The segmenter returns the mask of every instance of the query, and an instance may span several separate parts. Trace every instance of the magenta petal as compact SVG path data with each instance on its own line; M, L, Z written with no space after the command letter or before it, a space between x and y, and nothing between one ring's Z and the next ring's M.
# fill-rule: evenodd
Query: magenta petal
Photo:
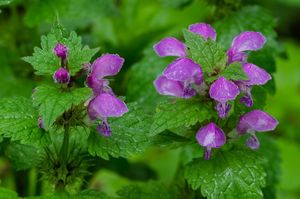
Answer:
M169 37L162 39L162 40L153 46L154 50L156 53L158 55L162 57L167 56L175 56L182 57L186 56L186 46L180 41L173 37Z
M92 88L92 89L95 94L108 93L112 94L113 96L113 92L112 90L109 86L109 81L105 79L99 79L92 75L89 75L86 80L86 83L88 87Z
M184 95L184 87L183 83L179 81L171 80L167 78L164 76L160 76L154 81L154 85L157 91L162 95L169 95L173 96L180 97L182 98Z
M223 145L224 145L226 141L226 137L222 129L217 126L217 125L213 123L209 123L209 124L199 129L199 130L196 135L196 138L199 144L204 147L211 148L219 148Z
M193 32L200 35L201 36L205 39L208 40L206 39L210 38L215 41L216 39L216 33L215 29L210 26L209 24L203 23L198 23L194 24L191 24L189 27L189 31Z
M246 81L242 81L247 85L262 85L266 83L271 79L271 75L268 72L261 68L253 64L249 63L244 63L243 66L244 71L247 75L249 78L250 79Z
M240 117L239 122L237 126L237 131L241 134L247 133L260 132L271 131L275 129L278 124L278 121L270 115L260 110L254 110L250 112L245 114Z
M224 103L230 100L234 100L240 92L238 86L231 81L227 80L222 76L221 76L212 84L209 91L210 97L219 102Z
M91 67L91 74L100 79L107 76L111 76L115 75L120 71L122 66L124 62L124 59L118 55L116 54L103 54L102 56L96 59L93 63Z
M246 31L244 32L243 32L234 38L232 42L231 47L230 49L235 52L241 52L249 50L253 50L251 51L257 50L262 48L266 41L266 39L260 32Z
M96 118L101 119L109 117L119 117L123 115L124 113L128 112L128 109L125 103L121 100L116 97L115 96L108 93L102 93L94 98L94 99L90 101L88 108L88 112L91 119L95 119Z
M163 72L163 75L169 79L179 81L189 81L187 82L192 83L201 84L203 81L203 74L201 69L199 65L191 60L192 59L184 58L180 58L178 59L177 59L170 64L168 66Z

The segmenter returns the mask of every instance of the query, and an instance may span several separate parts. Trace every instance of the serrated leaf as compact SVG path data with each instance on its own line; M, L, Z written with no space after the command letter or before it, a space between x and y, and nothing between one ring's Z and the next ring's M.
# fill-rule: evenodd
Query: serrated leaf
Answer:
M202 69L205 74L211 74L222 69L226 66L227 58L227 56L225 52L220 45L219 46L216 42L209 39L207 41L205 40L200 36L187 30L184 30L183 32L187 47L188 47L189 51L189 56L200 65Z
M220 76L224 76L226 79L231 80L236 80L234 81L241 80L247 80L249 79L247 75L246 75L244 71L241 63L239 62L234 62L225 68L220 74Z
M149 181L151 182L136 184L138 185L133 185L127 186L117 192L117 194L121 197L119 198L134 199L149 199L160 198L169 199L173 198L170 193L165 186L161 183L153 181Z
M36 166L37 166L41 159L41 157L42 151L37 148L33 146L16 143L13 143L9 145L5 152L6 156L9 158L12 163L13 167L17 170L24 170L32 168Z
M38 116L37 111L32 105L31 100L21 97L16 98L8 98L0 100L0 133L5 137L9 137L12 141L19 140L22 144L39 145L43 145L47 143L48 139L48 134L39 128L37 123L38 121Z
M23 60L31 64L36 71L36 74L43 75L47 75L47 74L52 76L56 70L60 67L60 59L54 54L53 50L57 43L62 43L67 46L68 50L68 68L71 75L75 75L78 71L82 69L84 63L90 62L91 58L96 54L99 48L91 49L87 46L82 46L81 36L80 38L73 30L66 38L65 34L65 30L60 26L55 26L47 36L41 36L41 48L37 47L34 48L34 52L32 56L24 57Z
M156 135L168 129L176 128L184 126L184 127L188 127L197 123L198 122L202 122L205 120L209 120L212 116L210 108L207 104L201 103L201 101L192 99L179 99L174 102L166 102L162 103L156 108L156 112L154 116L154 120L150 130L150 136Z
M48 86L41 86L36 88L34 93L32 97L33 97L33 101L34 105L39 107L39 114L42 118L46 130L48 130L58 117L62 115L65 111L69 110L72 106L76 106L84 102L89 98L91 94L91 90L88 88L76 88L69 91L63 90L59 88Z
M109 156L116 157L128 157L133 154L141 152L145 150L149 143L149 140L147 136L149 130L152 123L152 119L150 115L145 114L142 107L137 107L136 104L128 104L129 110L130 111L123 116L118 118L113 118L109 119L109 123L113 134L109 137L105 137L101 135L95 131L90 133L90 136L88 142L88 149L91 155L96 155L101 157L105 159L109 159Z
M263 194L261 188L265 186L265 180L266 174L263 165L263 161L258 153L249 149L241 149L233 148L232 150L224 152L218 151L218 153L213 155L210 160L196 159L186 165L185 170L185 178L195 191L200 188L203 196L209 198L216 198L220 199L225 198L233 198L254 199L263 198Z

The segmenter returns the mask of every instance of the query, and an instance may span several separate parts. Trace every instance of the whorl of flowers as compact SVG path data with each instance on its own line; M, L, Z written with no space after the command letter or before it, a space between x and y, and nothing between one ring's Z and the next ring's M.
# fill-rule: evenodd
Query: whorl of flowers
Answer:
M188 57L188 48L184 43L173 37L167 37L158 42L153 48L157 55L161 57L170 56L178 57L165 68L161 75L158 76L154 82L154 86L159 94L173 96L180 98L191 98L197 95L203 95L203 88L208 87L210 88L204 92L214 101L216 110L221 119L227 119L232 105L228 102L236 99L238 95L242 95L239 101L247 107L253 107L253 101L251 93L251 88L255 85L265 85L271 78L270 74L263 69L247 61L248 56L247 51L255 51L261 49L266 42L266 38L259 32L245 31L236 36L233 40L230 47L227 51L227 62L225 68L236 61L241 64L244 71L248 78L247 80L238 80L234 81L226 79L223 75L219 75L217 79L211 83L210 81L206 81L204 77L210 77L210 74L204 74L200 64ZM268 114L260 110L253 110L240 117L237 126L237 131L240 135L248 133L250 136L246 143L251 149L257 149L259 146L259 142L254 132L261 132L274 130L278 124L278 121ZM219 148L226 143L226 136L223 130L212 122L200 128L196 135L196 139L200 145L205 148L204 158L209 159L211 155L211 148ZM189 31L199 35L205 41L211 40L216 42L216 32L209 24L201 23L197 23L189 26Z

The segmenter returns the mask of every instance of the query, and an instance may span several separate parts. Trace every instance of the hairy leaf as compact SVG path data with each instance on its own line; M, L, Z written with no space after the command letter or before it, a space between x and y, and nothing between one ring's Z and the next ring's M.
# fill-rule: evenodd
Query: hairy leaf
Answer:
M62 43L67 46L68 50L68 61L69 63L68 68L71 75L75 75L78 71L82 69L84 63L88 63L98 50L99 49L91 49L87 46L82 46L82 42L80 37L73 31L67 34L64 28L58 25L52 29L50 33L46 36L41 36L41 48L37 47L34 48L34 52L32 56L24 57L23 60L31 64L36 71L37 74L42 75L53 75L56 70L60 67L60 59L54 54L53 50L57 43Z
M38 126L38 114L36 109L32 105L31 100L21 97L16 98L8 98L0 100L0 133L4 137L8 137L12 140L19 140L23 144L29 144L42 145L47 143L48 138L48 134L42 130Z
M224 68L226 66L227 56L224 50L215 42L209 39L207 41L205 40L200 36L187 30L184 30L183 32L187 47L189 48L189 56L200 65L204 73L212 74L219 70Z
M33 95L33 99L34 105L39 107L39 114L42 118L45 126L45 129L49 129L58 117L62 115L65 111L69 110L72 106L76 106L84 102L89 98L91 94L91 90L88 88L76 88L69 91L66 91L59 88L48 86L41 86L36 88Z
M173 102L166 102L162 103L156 108L156 112L154 116L154 120L150 130L150 135L155 135L163 131L168 129L172 129L184 126L184 127L188 127L197 123L198 122L202 122L211 118L213 112L207 104L201 103L201 101L192 99L179 99Z
M225 68L220 74L220 76L224 76L226 79L233 80L247 80L249 79L247 75L246 75L244 71L241 63L239 62L234 62Z
M257 153L249 149L240 149L234 148L233 150L224 152L218 151L218 153L212 156L211 160L195 159L186 165L185 170L185 178L194 190L201 189L202 195L208 198L242 198L244 199L263 198L261 187L265 186L265 180L266 174L263 165L263 161Z
M147 135L151 125L152 119L149 115L145 114L142 107L137 107L136 104L128 104L129 110L130 111L123 116L118 118L111 118L109 121L110 126L113 134L109 137L105 137L96 132L91 132L88 142L88 147L90 154L99 156L105 159L109 159L109 156L116 157L128 157L136 153L141 152L148 146L149 142Z

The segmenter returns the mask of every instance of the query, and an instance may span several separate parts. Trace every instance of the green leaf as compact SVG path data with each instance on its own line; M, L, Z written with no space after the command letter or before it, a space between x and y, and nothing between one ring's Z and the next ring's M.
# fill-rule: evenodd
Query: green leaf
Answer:
M42 151L37 148L33 146L20 144L18 143L11 143L6 150L6 155L10 160L12 163L13 167L17 170L24 170L32 168L37 166L41 159L41 157Z
M224 76L226 79L233 80L247 80L249 79L247 75L246 75L244 71L241 63L239 62L234 62L225 68L220 74L220 76Z
M76 88L69 91L66 91L59 88L48 86L41 86L36 88L33 97L33 101L35 106L39 106L39 114L42 118L44 123L45 129L48 130L58 117L62 115L64 112L69 110L72 106L76 106L84 102L89 98L91 94L91 90L88 88Z
M152 119L150 115L145 114L143 108L139 107L135 104L128 104L129 110L130 111L123 116L118 118L113 118L109 119L109 124L113 134L109 137L105 137L101 135L95 131L90 133L90 136L88 142L88 149L91 155L96 155L102 157L100 158L109 159L109 155L113 157L128 157L133 154L138 153L144 151L149 144L149 140L147 134L149 130L152 123Z
M0 133L5 137L9 137L12 141L19 140L23 144L45 145L48 141L48 134L42 130L38 126L38 114L36 109L32 105L31 100L21 97L16 98L8 98L0 100Z
M184 30L183 32L187 47L188 47L189 51L189 56L200 65L202 69L205 74L212 74L222 69L226 66L227 58L227 56L225 52L220 45L219 46L216 42L209 39L207 41L205 40L200 36L187 30Z
M249 149L241 149L233 148L233 150L224 152L219 151L215 154L214 154L210 160L196 159L186 165L185 170L185 178L195 191L200 188L202 195L208 198L216 198L220 199L225 198L233 198L254 199L263 198L261 187L265 186L265 180L266 174L263 166L263 162L259 154Z
M0 6L9 4L14 0L0 0Z
M162 103L156 108L156 112L154 116L154 121L151 127L150 132L151 136L158 134L168 129L172 129L184 126L184 127L188 127L193 125L198 122L200 123L206 120L208 120L212 117L211 113L215 111L210 110L210 106L200 102L202 101L191 99L179 99L173 102L166 102Z
M82 46L81 36L80 38L73 30L68 36L65 29L59 25L56 25L47 36L41 36L41 48L37 47L34 48L34 52L32 56L24 57L23 60L31 64L36 71L37 75L53 75L56 70L60 67L60 59L54 54L53 50L57 43L62 43L67 46L68 50L68 68L71 75L75 75L78 71L82 69L84 63L90 62L91 58L96 54L99 49L91 49L87 46Z
M0 194L1 198L6 199L19 199L19 198L16 192L12 190L1 187L0 188Z
M160 198L169 199L173 198L170 193L164 185L158 182L152 181L151 181L147 183L139 183L141 184L127 186L117 192L120 197L120 198L133 199L149 199Z
M138 101L139 103L143 103L144 107L148 110L152 112L155 105L165 97L160 95L159 95L154 86L153 82L159 74L161 74L164 68L168 65L168 61L156 55L153 50L152 45L150 49L149 47L144 53L144 58L139 62L133 65L128 71L126 75L127 82L127 86L126 99L130 101Z

